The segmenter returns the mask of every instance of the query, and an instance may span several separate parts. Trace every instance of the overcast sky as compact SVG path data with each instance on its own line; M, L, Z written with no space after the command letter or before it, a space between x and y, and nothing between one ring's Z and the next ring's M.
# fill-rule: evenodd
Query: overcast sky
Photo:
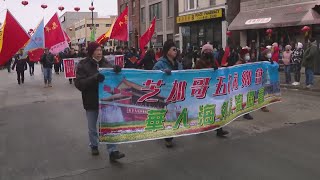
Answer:
M45 22L49 21L49 19L56 11L60 15L67 11L73 11L74 7L80 7L81 11L88 11L91 4L91 0L28 0L29 3L26 7L21 4L22 0L0 0L0 23L3 23L5 16L6 8L10 10L10 11L24 28L26 31L31 28L35 28L41 19L45 16ZM94 0L94 4L95 10L99 16L104 17L111 15L117 15L117 0ZM47 10L42 10L41 4L47 4L48 6ZM64 6L65 10L61 12L57 9L60 5Z

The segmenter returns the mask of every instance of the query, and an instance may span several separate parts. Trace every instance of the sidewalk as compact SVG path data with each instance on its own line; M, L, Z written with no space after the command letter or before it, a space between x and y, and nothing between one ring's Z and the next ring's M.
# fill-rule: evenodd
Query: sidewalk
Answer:
M306 86L306 82L305 84L306 79L304 71L304 67L301 71L301 77L300 86L294 86L290 84L289 85L285 83L285 74L282 70L282 72L280 72L280 82L281 88L295 89L311 91L320 92L320 75L315 75L314 78L314 87L311 89L307 89ZM294 82L294 75L295 74L291 73L292 82Z

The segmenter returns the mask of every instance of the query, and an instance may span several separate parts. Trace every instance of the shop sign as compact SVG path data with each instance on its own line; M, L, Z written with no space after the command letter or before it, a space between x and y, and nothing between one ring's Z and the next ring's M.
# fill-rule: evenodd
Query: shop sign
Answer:
M250 25L261 24L265 24L270 22L272 18L270 17L266 18L262 18L254 19L250 19L245 22L246 25Z
M220 18L223 16L223 10L221 9L215 9L217 10L213 10L202 12L186 15L177 17L177 23L185 23L189 22L200 21L209 19Z

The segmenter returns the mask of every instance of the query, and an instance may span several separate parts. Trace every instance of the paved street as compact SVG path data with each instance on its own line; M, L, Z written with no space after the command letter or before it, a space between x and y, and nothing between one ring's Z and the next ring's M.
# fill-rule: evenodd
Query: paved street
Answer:
M44 89L39 65L36 68L35 77L30 77L26 71L25 85L17 86L15 72L10 74L5 71L0 71L0 180L25 180L52 179L57 180L114 179L182 179L255 180L260 179L272 180L319 179L320 150L320 115L319 111L320 103L320 93L294 90L283 90L283 102L270 107L271 113L264 113L260 111L252 113L255 119L250 121L240 118L225 128L231 132L229 138L218 139L213 132L195 136L184 137L175 139L175 148L167 149L162 141L151 141L147 142L122 145L118 148L126 154L126 158L115 164L110 164L106 152L97 157L92 157L89 150L85 114L82 106L80 92L61 75L54 75L53 88ZM100 147L101 153L105 147Z

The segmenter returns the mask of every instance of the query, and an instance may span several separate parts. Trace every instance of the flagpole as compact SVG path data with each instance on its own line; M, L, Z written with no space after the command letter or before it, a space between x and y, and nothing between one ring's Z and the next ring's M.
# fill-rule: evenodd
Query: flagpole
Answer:
M130 23L129 24L130 20L130 10L129 6L130 0L129 0L128 7L127 5L128 11L128 18L127 27L128 31L127 29L128 33L128 38L127 36L128 43L128 47L129 49L131 44L130 41L130 31L129 33L130 27L129 29Z

